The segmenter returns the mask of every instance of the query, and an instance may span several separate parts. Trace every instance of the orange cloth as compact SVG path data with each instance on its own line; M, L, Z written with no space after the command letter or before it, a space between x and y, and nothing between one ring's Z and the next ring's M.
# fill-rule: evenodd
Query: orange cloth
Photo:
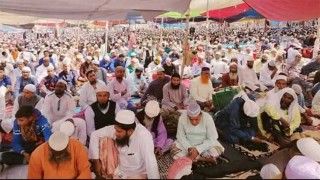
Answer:
M70 152L71 156L71 160L60 164L59 165L50 163L48 157L49 159L49 147L48 142L41 145L32 153L29 164L28 171L28 179L92 179L89 163L88 156L85 148L79 141L74 139L70 139L68 147L68 151Z
M17 61L18 56L19 52L20 51L14 51L11 53L14 60Z
M118 149L116 148L114 140L110 138L101 138L99 142L100 144L99 149L100 153L100 159L104 172L102 176L107 179L108 175L113 175L119 163L119 156Z

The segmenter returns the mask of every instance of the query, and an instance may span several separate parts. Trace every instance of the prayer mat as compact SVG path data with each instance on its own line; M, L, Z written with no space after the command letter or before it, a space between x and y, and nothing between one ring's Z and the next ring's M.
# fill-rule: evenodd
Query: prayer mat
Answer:
M260 159L261 158L270 156L274 154L279 148L279 146L275 144L266 141L262 141L267 144L268 144L269 148L270 149L266 152L259 151L255 150L256 151L251 151L244 147L244 146L237 144L233 145L233 147L241 152L250 158L254 160Z
M169 167L174 161L172 157L171 158L170 153L165 153L167 154L164 154L161 158L157 160L158 164L159 172L161 180L162 179L167 179L167 175Z
M253 169L253 170L244 171L237 173L229 174L224 177L220 178L216 178L219 179L247 179L249 177L255 176L260 174L258 170Z

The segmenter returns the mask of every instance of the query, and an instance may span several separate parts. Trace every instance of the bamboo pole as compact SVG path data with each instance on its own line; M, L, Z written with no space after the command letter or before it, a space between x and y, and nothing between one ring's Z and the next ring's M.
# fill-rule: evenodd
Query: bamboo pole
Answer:
M181 66L181 77L183 77L184 67L186 63L188 56L189 47L188 43L189 29L190 12L190 8L188 8L188 9L185 16L186 16L186 23L185 34L184 41L183 60Z

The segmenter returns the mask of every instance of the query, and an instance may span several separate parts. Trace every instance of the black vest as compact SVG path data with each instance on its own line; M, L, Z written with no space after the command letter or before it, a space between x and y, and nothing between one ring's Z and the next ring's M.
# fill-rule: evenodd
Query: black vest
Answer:
M94 118L95 130L97 130L106 126L113 125L114 125L115 121L115 115L116 103L113 101L109 100L108 102L109 104L109 108L106 114L102 113L98 105L98 102L91 104L91 107L95 115Z

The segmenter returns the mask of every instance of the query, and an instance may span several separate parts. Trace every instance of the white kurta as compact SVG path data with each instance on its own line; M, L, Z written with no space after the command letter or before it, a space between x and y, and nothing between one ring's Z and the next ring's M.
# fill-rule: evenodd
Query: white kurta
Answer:
M89 105L97 101L95 90L91 84L89 83L91 82L88 82L84 83L80 90L80 96L79 105L82 107ZM106 84L103 81L99 80L97 80L97 87L99 83L101 86Z
M51 64L47 67L46 68L43 64L37 68L36 71L35 77L37 80L39 84L40 82L44 77L48 76L47 69L47 68L51 66L52 67L54 66Z
M225 62L221 60L217 60L213 59L214 60L211 60L212 71L215 74L221 74L229 72L229 66Z
M239 75L239 85L244 86L242 87L247 86L259 84L262 86L262 84L260 83L254 70L247 67L247 65L240 67L239 70L240 70ZM260 89L264 90L266 88L264 87Z
M129 146L122 147L118 147L119 155L119 164L115 171L117 174L121 174L125 176L138 175L146 174L149 179L160 179L157 162L154 152L154 146L152 136L150 132L146 128L140 124L137 124L136 128L130 138ZM99 139L105 137L116 139L114 125L105 127L93 132L91 135L89 149L89 159L99 159Z
M274 86L275 84L275 80L273 79L271 79L271 74L272 76L273 71L269 70L269 69L267 64L265 64L260 73L260 79L259 79L262 84L266 86ZM278 74L276 73L274 77Z
M190 98L192 98L197 101L204 102L210 100L212 100L212 94L214 93L214 89L213 89L211 80L210 79L208 84L204 84L201 82L201 78L200 76L195 78L191 81L190 88Z
M74 114L75 110L75 102L70 94L66 93L60 98L57 97L54 91L45 97L44 102L42 109L42 112L51 124L55 122L56 121L68 116L72 116Z
M74 133L69 137L79 140L85 147L86 145L87 137L86 128L86 124L84 120L79 118L70 118L73 120L75 128L75 129ZM63 119L56 121L52 124L52 132L55 132L60 130L60 128L61 124L67 120L69 118L63 118Z
M125 79L122 80L121 83L115 79L114 79L107 85L110 95L110 99L114 101L115 102L120 105L120 108L123 104L126 108L127 106L127 100L129 99L130 95L130 87L129 82ZM120 93L124 91L126 91L126 94L122 95ZM115 91L119 92L117 93L113 92Z

